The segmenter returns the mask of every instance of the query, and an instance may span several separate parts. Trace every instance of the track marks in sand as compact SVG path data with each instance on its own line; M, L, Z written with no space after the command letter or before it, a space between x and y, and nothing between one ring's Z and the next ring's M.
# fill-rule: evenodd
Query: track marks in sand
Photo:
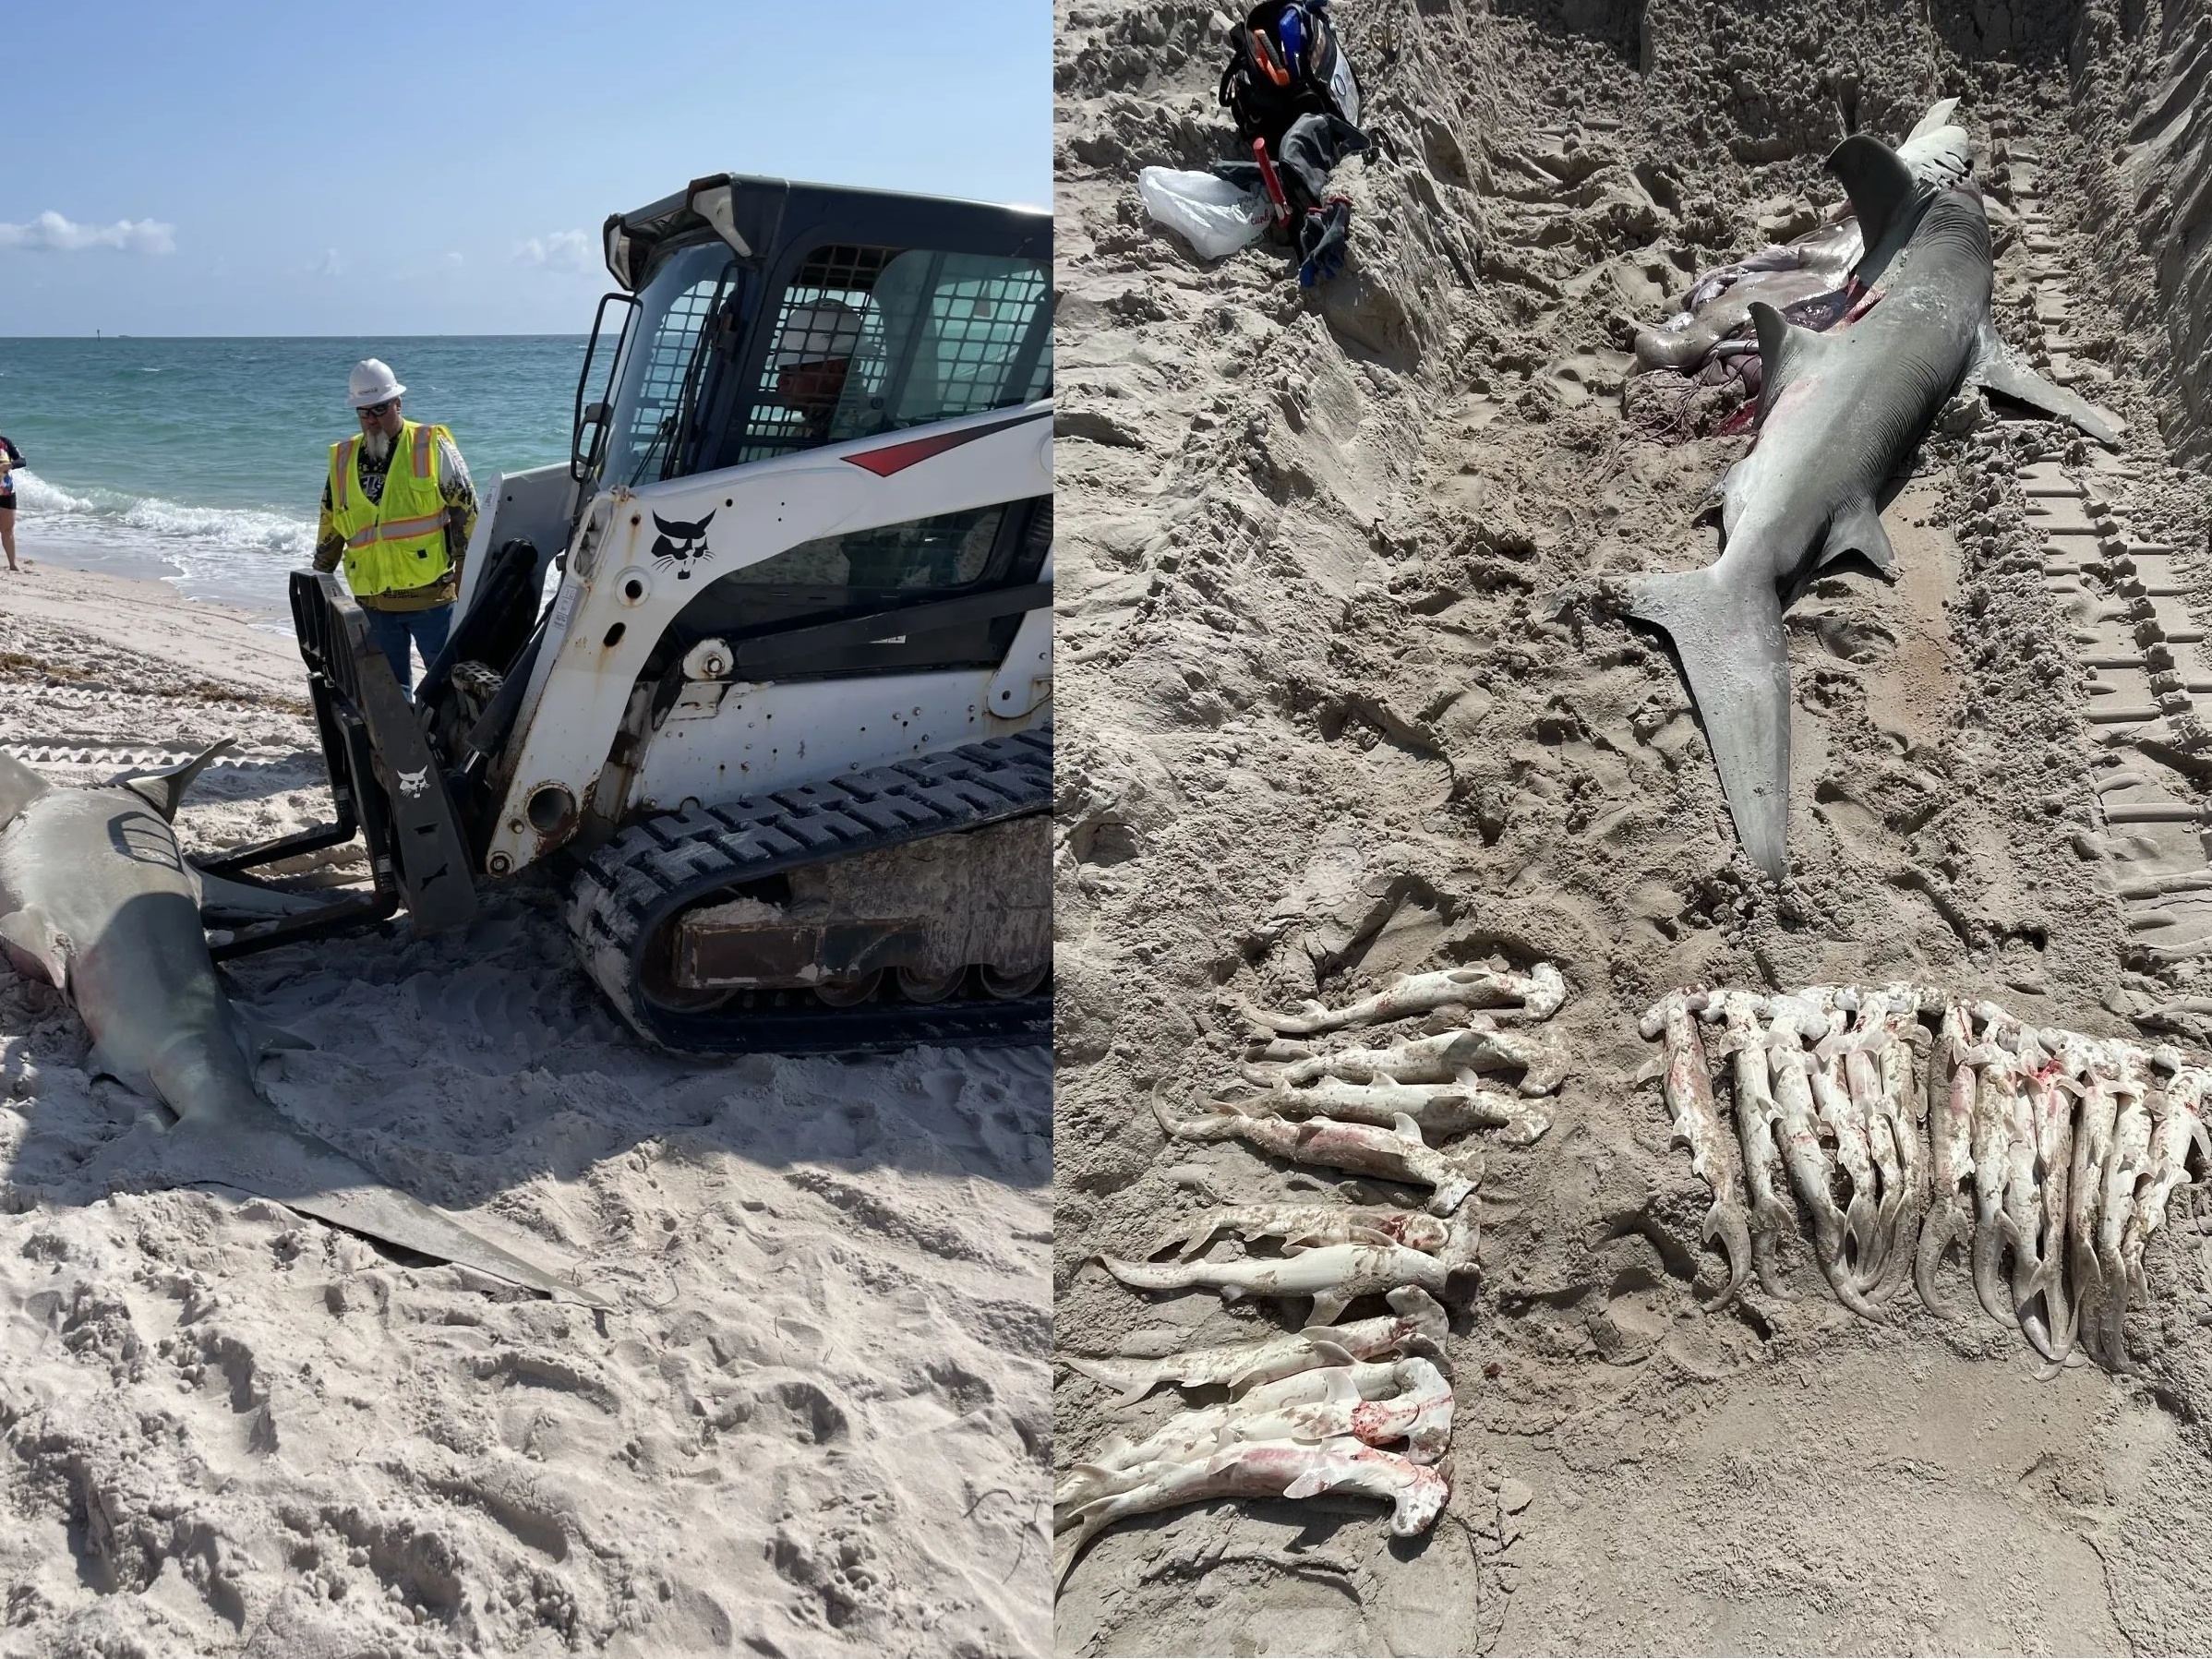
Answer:
M879 1197L867 1187L825 1169L804 1168L786 1172L785 1179L796 1188L820 1197L869 1232L920 1250L923 1254L956 1261L992 1262L995 1255L948 1214L932 1214L923 1207Z
M582 1400L612 1415L619 1411L613 1389L594 1368L557 1351L504 1352L472 1361L469 1370L480 1381L495 1381L509 1387L543 1389Z

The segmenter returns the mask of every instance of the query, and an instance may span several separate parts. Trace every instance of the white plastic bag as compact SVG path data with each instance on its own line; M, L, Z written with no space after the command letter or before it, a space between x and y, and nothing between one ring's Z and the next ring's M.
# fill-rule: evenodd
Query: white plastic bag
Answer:
M1271 208L1264 192L1244 192L1212 174L1143 167L1137 178L1139 193L1151 217L1184 236L1202 258L1218 258L1256 241L1271 219Z

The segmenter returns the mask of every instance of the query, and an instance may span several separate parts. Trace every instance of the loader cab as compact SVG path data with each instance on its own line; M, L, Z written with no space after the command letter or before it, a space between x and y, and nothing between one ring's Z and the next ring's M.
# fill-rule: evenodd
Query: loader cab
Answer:
M966 202L750 179L721 179L607 223L609 270L639 278L603 397L578 407L599 417L578 425L579 512L600 489L654 484L1049 399L1052 391L1050 215ZM810 541L706 584L667 631L655 666L664 673L699 641L737 642L1035 583L1051 544L1051 500L1035 497ZM1020 617L980 614L872 639L826 638L807 654L777 658L782 679L982 666L1003 658Z
M580 383L573 459L581 502L611 485L631 487L1028 403L1051 395L1050 215L959 201L727 176L696 182L686 193L607 222L607 265L626 292L607 296ZM619 339L604 339L619 313Z

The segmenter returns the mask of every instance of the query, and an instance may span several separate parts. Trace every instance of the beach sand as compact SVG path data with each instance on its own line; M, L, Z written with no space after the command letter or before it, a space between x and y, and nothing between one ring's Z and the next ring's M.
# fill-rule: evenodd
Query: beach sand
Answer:
M1040 1050L689 1064L642 1050L572 966L559 891L528 883L496 894L465 932L416 943L400 928L247 957L228 970L232 995L317 1045L268 1064L263 1083L281 1109L390 1181L615 1303L604 1315L394 1255L265 1201L190 1190L109 1194L86 1161L134 1126L148 1103L88 1075L84 1028L54 991L0 968L0 1656L102 1654L1035 1653L1048 1646L1044 1475L1049 1454L1050 1061ZM171 586L42 560L30 575L0 578L0 741L60 783L90 782L232 736L239 755L202 775L178 820L186 848L211 849L301 829L331 813L295 645L262 615L181 599Z
M153 546L120 544L86 531L69 517L24 509L18 516L18 554L30 582L14 595L27 604L48 574L104 576L166 590L172 596L197 599L220 611L249 611L287 642L292 638L287 596L288 568L273 556L243 567L228 564L214 570L200 570L185 551L169 557ZM141 595L138 605L161 603L158 598ZM10 574L0 569L0 581Z

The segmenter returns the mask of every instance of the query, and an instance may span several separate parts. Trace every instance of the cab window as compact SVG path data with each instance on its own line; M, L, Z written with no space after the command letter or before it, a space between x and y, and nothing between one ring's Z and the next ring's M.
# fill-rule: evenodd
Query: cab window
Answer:
M708 323L730 303L738 272L729 252L717 242L683 249L641 296L641 309L631 322L620 369L603 478L631 487L683 473L682 429L696 395Z
M1042 261L1002 257L846 246L817 247L767 311L767 337L758 391L738 427L723 463L751 461L1031 402L1051 395L1052 371L1049 284Z

